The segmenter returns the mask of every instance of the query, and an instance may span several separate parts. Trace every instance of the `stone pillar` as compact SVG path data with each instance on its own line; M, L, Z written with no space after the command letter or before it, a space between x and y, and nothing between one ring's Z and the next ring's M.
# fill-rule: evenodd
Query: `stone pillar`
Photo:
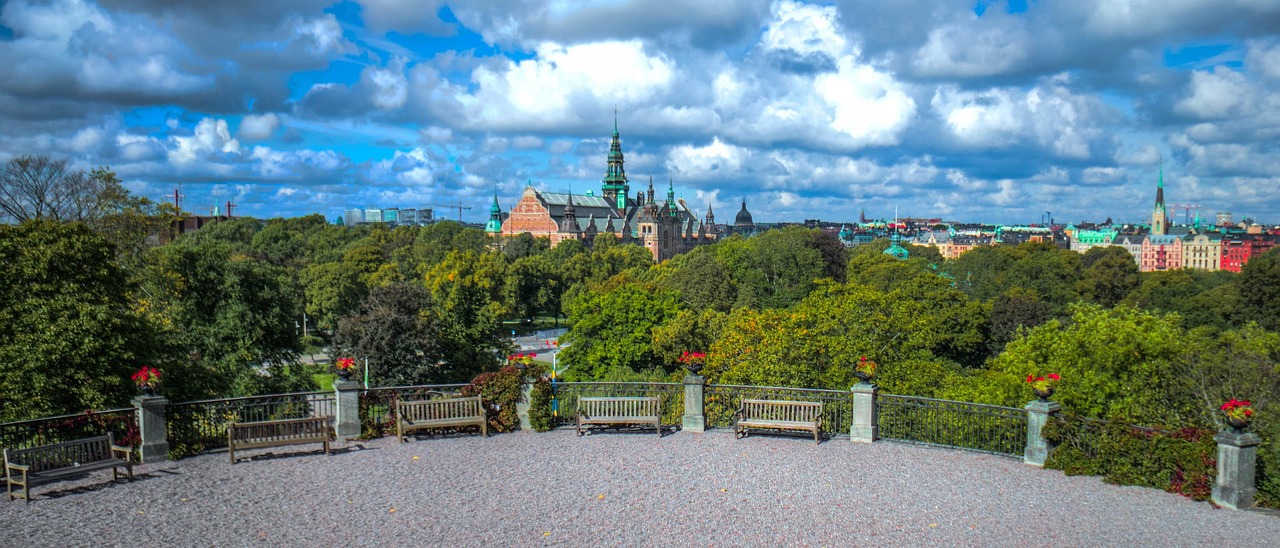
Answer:
M152 395L140 395L133 398L132 402L137 411L137 417L140 440L139 452L143 463L150 463L168 461L169 447L167 436L166 409L169 402L166 398Z
M1261 440L1257 434L1231 431L1224 431L1214 436L1218 444L1217 463L1217 477L1212 493L1213 502L1224 507L1237 510L1251 508L1254 504L1254 498L1256 493L1255 474L1257 447Z
M359 397L361 385L354 381L337 379L333 384L335 392L336 414L334 418L335 440L340 443L346 443L360 438L362 431L362 424L359 407Z
M852 442L863 443L873 443L878 437L877 397L878 387L868 382L861 382L850 388L853 395L853 415L850 430L850 437Z
M682 418L682 431L702 433L706 429L704 397L706 382L706 378L696 374L689 374L684 377L684 412Z
M1061 409L1061 404L1056 402L1035 400L1025 406L1027 413L1027 442L1024 452L1024 463L1032 466L1043 467L1051 448L1048 442L1042 435L1042 429L1047 423L1050 417Z
M521 399L517 403L517 413L519 420L519 429L523 431L533 431L530 419L531 397L533 385L536 379L528 378L522 379L521 394Z

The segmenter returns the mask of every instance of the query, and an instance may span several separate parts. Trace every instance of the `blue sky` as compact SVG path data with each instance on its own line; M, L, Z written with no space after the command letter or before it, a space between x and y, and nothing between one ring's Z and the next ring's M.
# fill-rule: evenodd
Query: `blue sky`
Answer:
M347 207L436 207L438 216L457 218L447 204L466 203L463 219L482 223L494 192L508 209L528 182L551 192L599 190L616 107L633 195L652 179L667 182L699 213L711 206L725 219L744 197L758 222L892 215L1011 223L1036 222L1049 210L1058 221L1139 221L1148 216L1162 159L1168 201L1280 224L1280 3L1273 0L1099 0L965 3L946 0L820 3L744 0L599 1L427 0L170 2L165 0L8 0L0 12L0 158L47 153L85 167L108 165L138 194L165 200L180 183L186 210L202 213L231 199L243 214L265 217L322 213L331 220Z

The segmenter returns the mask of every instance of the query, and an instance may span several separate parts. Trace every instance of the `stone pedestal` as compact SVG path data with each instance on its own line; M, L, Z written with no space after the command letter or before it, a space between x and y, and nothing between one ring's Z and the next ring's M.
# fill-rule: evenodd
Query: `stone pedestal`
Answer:
M1212 493L1212 501L1223 507L1239 510L1253 507L1256 493L1255 478L1257 447L1262 439L1254 433L1238 433L1231 431L1225 431L1214 436L1218 444L1217 463L1217 477Z
M168 461L169 445L167 438L166 409L169 402L166 398L152 395L140 395L131 400L137 411L137 417L140 439L139 451L142 463L150 463Z
M334 419L334 427L337 442L344 443L359 439L362 432L362 426L359 408L359 396L361 385L355 381L345 380L336 380L333 385L335 391L336 415Z
M873 443L878 437L877 407L876 402L878 387L868 382L861 382L850 388L853 395L853 410L852 423L850 429L850 438L852 442L861 443Z
M702 433L706 428L704 398L706 382L706 378L696 374L689 374L684 377L684 412L682 418L682 431Z
M1052 448L1042 434L1042 430L1051 416L1061 410L1061 403L1037 400L1029 403L1025 406L1028 415L1027 428L1027 442L1024 452L1024 463L1032 466L1043 467Z
M519 429L523 431L533 431L530 419L531 396L534 380L527 378L522 381L521 392L521 398L517 405L517 413L519 421Z

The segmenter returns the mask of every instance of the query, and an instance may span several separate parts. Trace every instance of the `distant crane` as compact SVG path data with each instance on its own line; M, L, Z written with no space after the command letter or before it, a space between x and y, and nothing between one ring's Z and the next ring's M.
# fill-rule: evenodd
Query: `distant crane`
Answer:
M470 210L473 208L471 206L467 206L459 202L448 204L436 204L436 207L446 207L452 209L456 209L458 212L458 222L461 223L461 216L463 210Z
M1184 210L1184 224L1189 225L1191 222L1190 211L1194 210L1198 213L1199 209L1202 207L1200 204L1174 204L1174 209L1180 208Z

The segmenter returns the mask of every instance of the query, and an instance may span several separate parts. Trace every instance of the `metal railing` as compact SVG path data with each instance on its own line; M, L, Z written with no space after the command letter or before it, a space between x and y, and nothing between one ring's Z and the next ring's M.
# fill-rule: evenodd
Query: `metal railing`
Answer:
M104 435L109 432L113 434L115 442L120 445L133 446L138 440L137 412L134 407L98 411L87 411L83 413L34 419L5 423L0 423L0 449L21 449Z
M399 400L409 401L429 399L458 393L467 384L439 384L370 388L360 392L359 409L362 436L366 438L376 438L395 432L394 415L394 403Z
M1026 444L1027 416L1025 409L935 399L879 394L877 398L877 421L880 438L915 443L956 448L1009 456L1023 457Z
M656 396L660 398L662 413L662 425L667 426L677 426L681 424L684 411L684 385L680 383L617 382L556 382L552 384L553 390L552 406L555 425L576 425L577 401L579 397L623 397Z
M742 399L763 399L819 402L823 403L823 420L820 426L822 433L830 437L848 437L852 421L853 400L850 392L839 390L752 386L740 385L708 385L704 393L704 411L707 428L732 428L734 421L734 413L740 408Z
M209 449L225 447L227 442L227 425L232 422L243 422L316 417L334 417L336 413L335 394L331 392L303 392L295 393L199 401L170 404L166 410L167 436L171 455L185 456L198 454Z
M1074 416L1070 418L1060 415L1054 415L1049 421L1058 428L1061 437L1057 444L1061 447L1068 447L1079 451L1090 460L1097 460L1100 456L1101 446L1113 421L1083 417ZM1126 423L1123 428L1128 432L1135 435L1143 435L1148 438L1160 435L1167 435L1171 432L1161 428L1138 426Z

